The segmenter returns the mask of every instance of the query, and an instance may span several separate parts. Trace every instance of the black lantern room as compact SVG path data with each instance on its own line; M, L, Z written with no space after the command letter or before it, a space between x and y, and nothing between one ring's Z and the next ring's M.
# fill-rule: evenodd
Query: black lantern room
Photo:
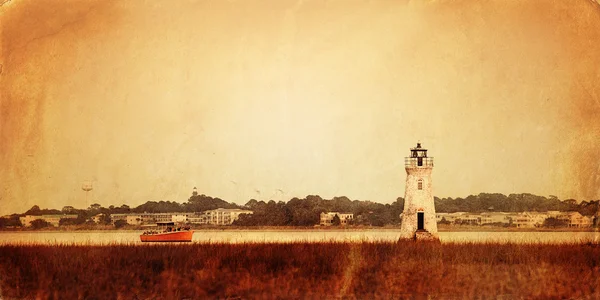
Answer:
M417 145L415 148L411 148L411 156L412 158L427 157L427 149L421 147L421 143L417 143Z
M405 158L405 162L407 167L433 167L433 158L427 156L427 149L421 147L421 143L417 143L416 147L410 149L411 153L409 157Z

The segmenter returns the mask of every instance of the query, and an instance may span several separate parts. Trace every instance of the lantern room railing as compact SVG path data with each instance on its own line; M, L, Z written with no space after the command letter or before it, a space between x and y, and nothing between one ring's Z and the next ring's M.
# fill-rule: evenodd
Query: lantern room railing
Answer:
M434 165L433 161L433 157L405 157L405 167L433 167Z

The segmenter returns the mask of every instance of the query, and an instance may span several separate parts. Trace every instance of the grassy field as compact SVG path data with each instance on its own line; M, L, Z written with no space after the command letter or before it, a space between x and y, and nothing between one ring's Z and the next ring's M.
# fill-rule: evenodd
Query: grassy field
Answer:
M107 246L71 245L36 246L18 245L0 246L0 299L184 299L217 298L244 299L250 298L323 299L421 298L447 299L480 298L600 298L600 244L450 244L405 242L401 243L363 243L218 244L115 245Z

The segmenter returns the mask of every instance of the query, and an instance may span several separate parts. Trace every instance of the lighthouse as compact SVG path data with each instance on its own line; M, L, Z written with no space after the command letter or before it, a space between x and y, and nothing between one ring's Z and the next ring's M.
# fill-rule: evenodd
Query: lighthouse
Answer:
M405 158L405 169L407 173L404 202L404 209L402 215L401 232L400 239L439 241L437 229L434 200L432 192L432 182L433 158L427 156L427 149L423 148L419 142L416 147L410 149L410 156Z

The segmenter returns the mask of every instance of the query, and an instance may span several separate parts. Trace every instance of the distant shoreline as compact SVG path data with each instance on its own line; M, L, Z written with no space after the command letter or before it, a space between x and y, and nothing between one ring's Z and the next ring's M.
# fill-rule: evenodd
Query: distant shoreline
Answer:
M345 231L399 231L401 227L397 226L374 227L374 226L324 227L307 227L285 226L200 226L196 227L191 227L196 231ZM486 226L456 226L438 225L438 232L600 232L600 228L578 228L570 227L548 228L524 228L508 227ZM140 231L147 230L147 227L136 227L130 226L118 229L113 226L105 225L107 226L72 226L50 227L38 229L24 228L6 228L0 229L0 232L94 232L117 231Z

